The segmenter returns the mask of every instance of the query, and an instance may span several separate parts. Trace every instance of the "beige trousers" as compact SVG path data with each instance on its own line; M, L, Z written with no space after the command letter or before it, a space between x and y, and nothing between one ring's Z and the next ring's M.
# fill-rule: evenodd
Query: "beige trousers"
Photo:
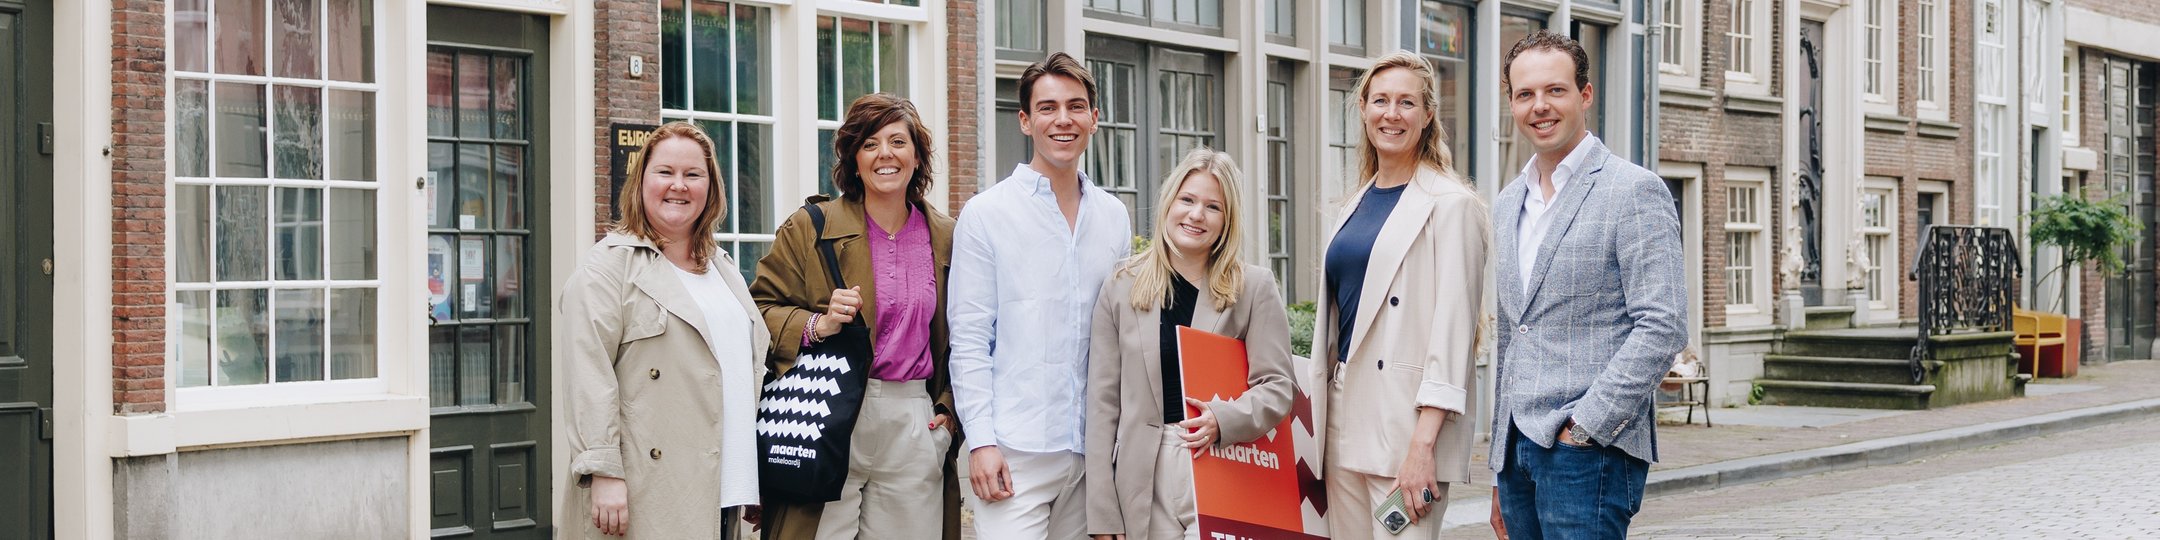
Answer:
M1161 445L1155 462L1154 507L1145 536L1131 536L1127 540L1198 540L1197 514L1192 475L1193 458L1191 451L1179 446L1185 441L1178 435L1184 428L1174 425L1164 425Z
M1325 487L1330 509L1326 517L1332 540L1439 540L1443 515L1448 503L1446 494L1449 484L1442 482L1435 494L1436 500L1427 514L1397 534L1389 532L1374 516L1376 508L1393 493L1395 478L1370 475L1342 469L1330 453L1324 468ZM1356 442L1340 440L1332 426L1327 434L1330 448L1343 448Z
M974 495L971 488L962 487L966 502L972 513L978 540L1072 540L1085 538L1085 464L1082 454L1062 451L1038 453L1000 448L1013 482L1012 497L996 502L986 502ZM1105 479L1102 489L1113 489Z
M944 498L937 496L942 490L943 459L952 439L949 427L931 431L928 426L935 413L923 380L897 382L872 379L868 382L863 403L852 433L848 475L839 500L826 504L818 521L817 540L852 540L858 538L934 539L943 537Z

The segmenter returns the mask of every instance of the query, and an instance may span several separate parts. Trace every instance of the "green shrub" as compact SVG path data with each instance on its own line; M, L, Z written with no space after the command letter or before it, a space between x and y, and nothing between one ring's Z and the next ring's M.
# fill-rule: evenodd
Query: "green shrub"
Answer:
M1292 351L1294 355L1312 358L1311 343L1316 316L1316 306L1313 302L1307 301L1288 305L1288 316Z

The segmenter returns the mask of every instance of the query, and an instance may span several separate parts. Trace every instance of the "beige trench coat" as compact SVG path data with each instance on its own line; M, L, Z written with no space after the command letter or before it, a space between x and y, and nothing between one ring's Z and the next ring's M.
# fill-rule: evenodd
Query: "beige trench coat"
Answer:
M1086 474L1092 486L1087 491L1087 532L1092 535L1124 534L1139 540L1150 532L1157 457L1162 443L1163 398L1160 351L1160 309L1142 312L1132 307L1131 294L1134 277L1119 271L1106 281L1095 303L1090 342L1086 437ZM1267 268L1248 264L1244 270L1244 286L1236 303L1228 307L1216 306L1205 282L1195 284L1201 291L1190 327L1243 340L1247 349L1249 390L1236 399L1208 404L1219 425L1219 446L1256 440L1275 428L1292 407L1295 388L1291 372L1290 335L1286 309L1273 276ZM1111 479L1107 490L1095 487L1104 478Z
M756 311L732 256L717 252L713 263L735 295L733 304L744 310L753 327L746 335L712 336L705 318L664 256L650 242L622 233L610 233L587 253L580 267L570 278L559 303L563 334L563 376L571 463L562 493L561 524L564 538L603 538L591 522L589 481L592 474L626 479L629 490L629 539L717 539L726 525L720 504L721 440L725 437L755 437L754 429L744 425L741 432L720 433L722 392L759 392L770 333ZM747 350L753 376L746 388L722 388L718 364L707 341Z

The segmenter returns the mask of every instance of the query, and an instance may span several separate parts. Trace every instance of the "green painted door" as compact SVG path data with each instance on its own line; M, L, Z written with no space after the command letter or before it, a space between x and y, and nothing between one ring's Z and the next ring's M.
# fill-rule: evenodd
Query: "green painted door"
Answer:
M51 319L52 307L52 88L52 15L49 0L0 0L0 124L0 202L0 270L0 525L0 540L52 538L52 423L53 371Z
M432 412L430 504L434 537L549 539L555 497L551 488L547 335L549 309L542 249L549 222L544 214L546 168L547 36L545 20L540 17L430 5L427 59L428 203L425 211L429 302L429 375Z

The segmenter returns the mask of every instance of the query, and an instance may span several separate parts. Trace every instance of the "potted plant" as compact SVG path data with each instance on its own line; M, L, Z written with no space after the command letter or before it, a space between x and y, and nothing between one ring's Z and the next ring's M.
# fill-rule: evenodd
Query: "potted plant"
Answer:
M2095 262L2101 275L2112 275L2124 269L2123 250L2135 244L2141 225L2129 216L2118 196L2094 202L2074 193L2065 193L2043 199L2030 214L2030 238L2035 243L2055 246L2063 250L2059 264L2041 277L2040 282L2057 273L2066 273L2072 268ZM2082 320L2068 316L2063 372L2073 373L2079 357L2082 332ZM2067 299L2071 293L2070 281L2066 276L2061 281L2062 288L2055 310L2066 314Z

